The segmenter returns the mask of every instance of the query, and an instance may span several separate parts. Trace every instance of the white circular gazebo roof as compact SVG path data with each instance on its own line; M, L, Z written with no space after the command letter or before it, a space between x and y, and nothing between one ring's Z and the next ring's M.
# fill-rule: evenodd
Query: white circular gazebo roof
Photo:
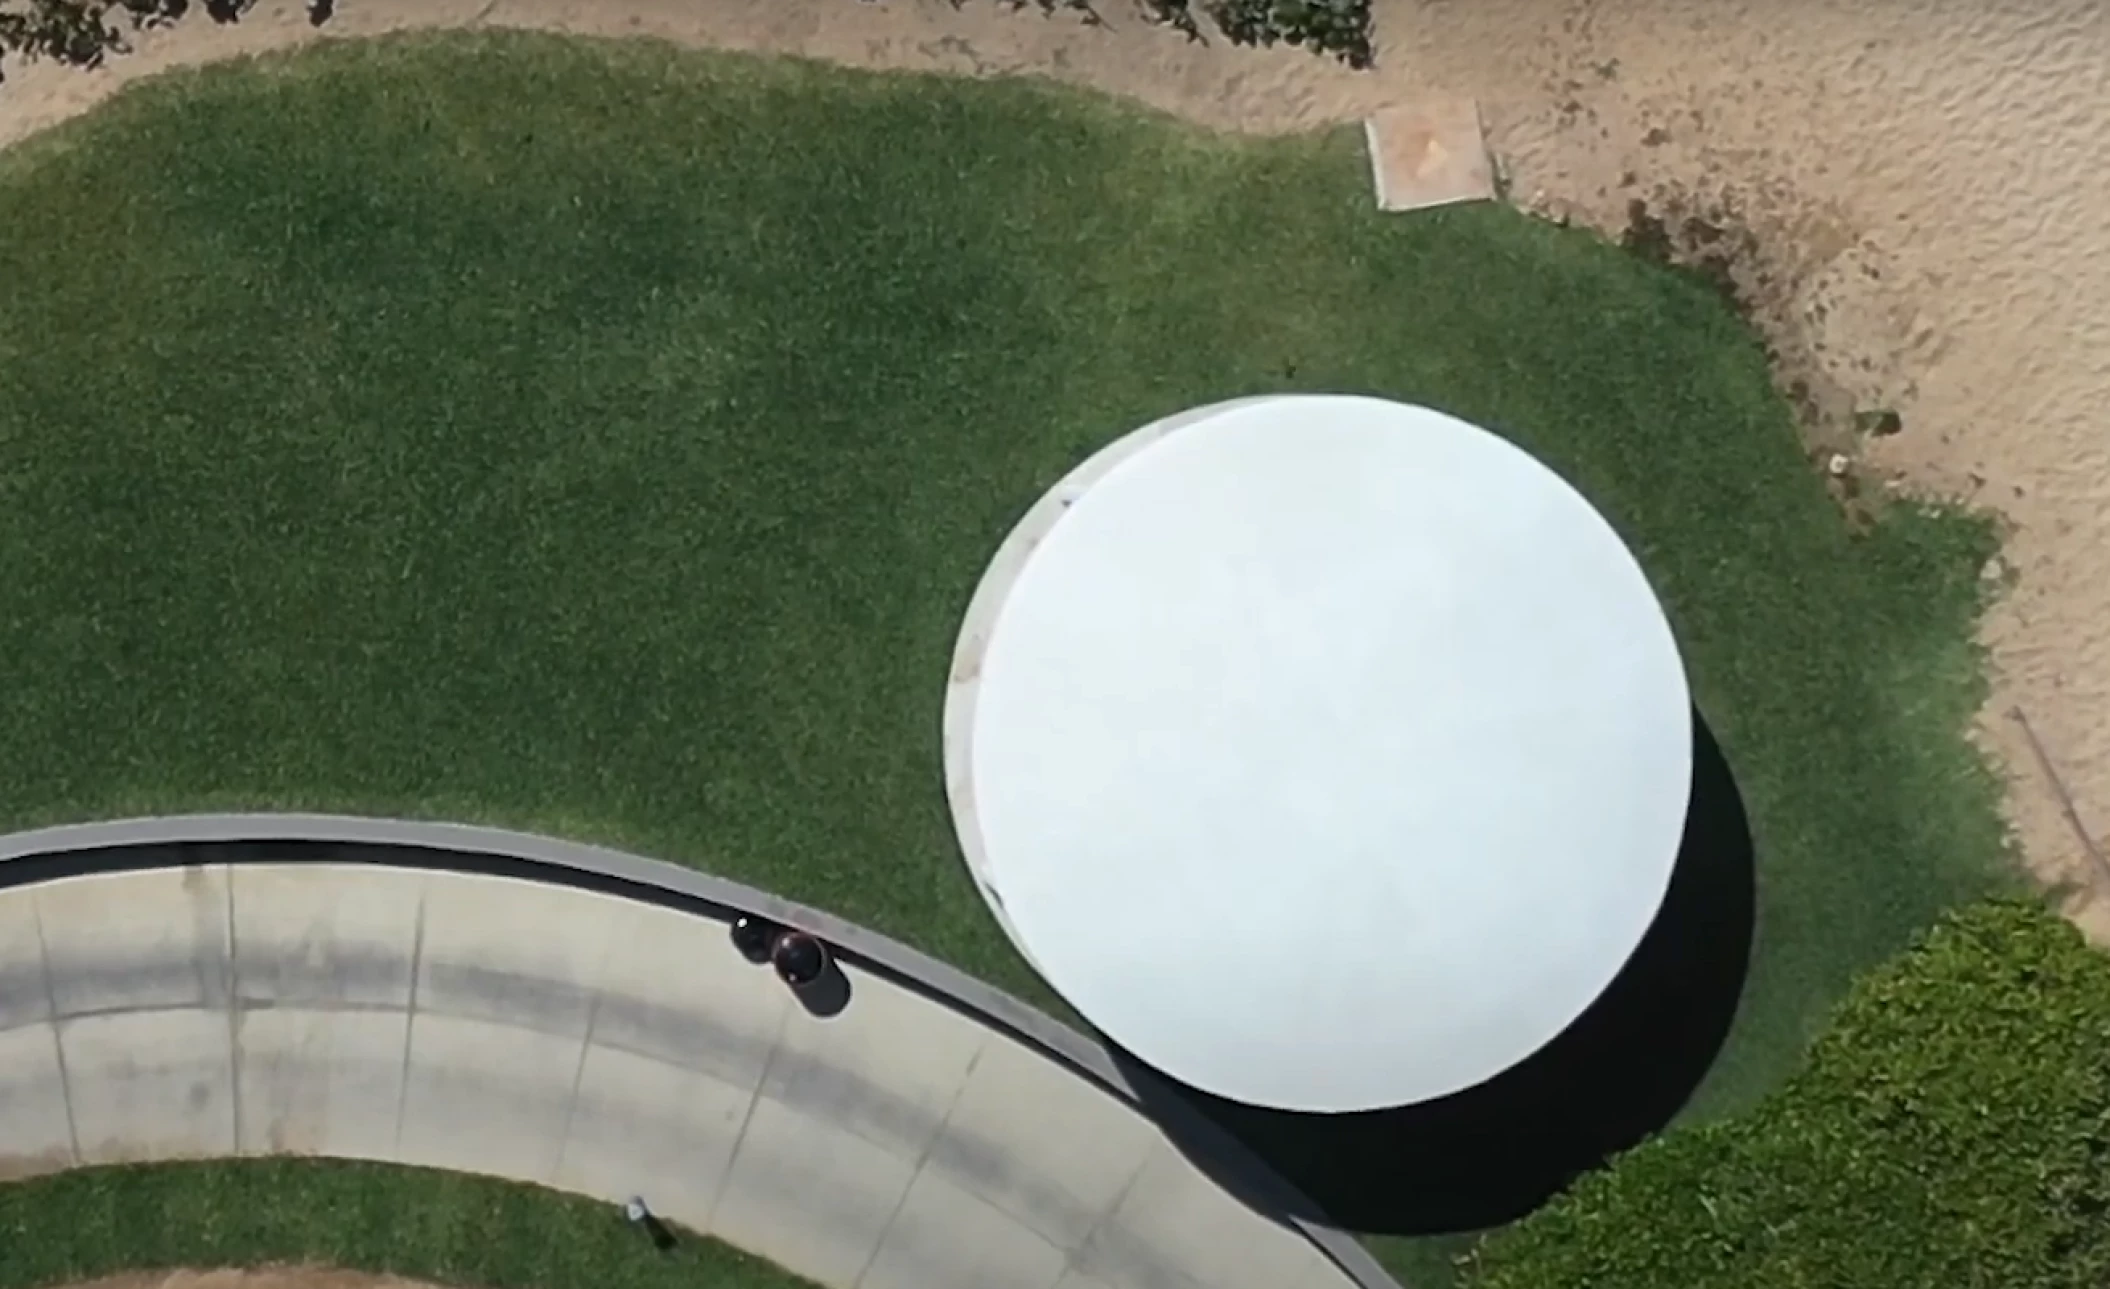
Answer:
M1609 525L1559 476L1504 440L1441 413L1364 397L1276 396L1222 403L1150 425L1097 454L1033 508L998 553L975 596L956 653L945 713L948 788L964 853L993 912L1034 968L1106 1037L1176 1080L1241 1103L1336 1113L1411 1104L1468 1088L1509 1068L1555 1037L1603 991L1631 955L1661 904L1680 844L1691 778L1692 714L1675 640L1642 571Z

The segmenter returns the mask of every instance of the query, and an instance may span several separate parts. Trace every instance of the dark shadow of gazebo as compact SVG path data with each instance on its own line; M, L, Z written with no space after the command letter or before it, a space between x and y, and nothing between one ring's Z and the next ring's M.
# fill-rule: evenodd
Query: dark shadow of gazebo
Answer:
M1679 856L1659 914L1628 963L1596 1002L1542 1050L1492 1080L1437 1100L1397 1109L1333 1115L1296 1113L1248 1106L1175 1084L1117 1048L1108 1048L1176 1141L1197 1112L1237 1138L1276 1169L1314 1210L1296 1216L1368 1233L1428 1234L1485 1228L1523 1217L1584 1172L1664 1126L1686 1102L1718 1054L1732 1023L1748 966L1755 921L1754 855L1746 815L1731 772L1711 732L1695 709L1693 791Z

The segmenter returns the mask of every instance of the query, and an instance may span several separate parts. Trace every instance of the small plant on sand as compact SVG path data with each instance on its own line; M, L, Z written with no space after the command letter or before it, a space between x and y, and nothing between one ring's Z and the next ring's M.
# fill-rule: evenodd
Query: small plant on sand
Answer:
M29 59L48 58L70 66L97 67L109 53L123 53L129 50L128 32L163 24L184 16L190 9L190 0L0 0L0 55L16 55ZM235 21L255 0L205 0L202 7L218 22Z
M1372 57L1370 0L1202 0L1201 8L1234 44L1270 46L1279 41L1333 56L1358 69L1369 67ZM1190 0L1145 0L1162 21L1171 10L1187 16ZM1189 15L1183 29L1192 30L1192 19Z
M33 0L26 6L15 5L0 10L0 54L18 54L30 58L49 57L72 65L91 66L99 64L105 52L122 37L103 23L100 13L62 0Z
M48 59L69 66L89 68L99 67L108 55L130 52L130 33L171 23L191 13L194 0L0 0L0 58L11 55L29 60ZM196 6L218 23L236 22L252 8L256 0L200 0ZM320 26L334 10L334 0L306 0L311 21Z
M1279 41L1336 57L1354 68L1367 68L1372 61L1370 0L1138 0L1152 20L1179 30L1195 40L1203 39L1199 15L1206 18L1234 44L1271 46ZM1033 4L1044 13L1071 11L1081 14L1088 25L1102 24L1093 0L1004 0L1014 9Z

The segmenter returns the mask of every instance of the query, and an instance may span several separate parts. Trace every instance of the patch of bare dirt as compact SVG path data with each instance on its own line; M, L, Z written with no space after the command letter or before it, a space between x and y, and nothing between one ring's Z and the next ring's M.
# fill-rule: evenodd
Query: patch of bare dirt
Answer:
M1104 0L1097 25L988 0L344 0L320 31L297 0L267 0L236 26L192 16L93 74L40 65L14 70L0 92L0 145L88 108L127 81L178 64L413 25L528 27L802 55L850 64L979 75L1036 74L1114 92L1217 128L1279 133L1356 120L1376 109L1432 94L1476 97L1509 195L1522 206L1701 265L1733 291L1774 352L1780 379L1809 421L1813 458L1849 504L1867 490L1908 488L1993 508L2006 517L2013 588L1985 625L1996 689L1978 734L2013 777L2008 809L2030 865L2051 881L2077 885L2071 911L2093 933L2110 941L2110 901L2010 711L2024 709L2083 814L2110 810L2110 575L2110 433L2102 407L2110 382L2110 34L2110 7L2093 0L1942 0L1858 5L1792 0L1377 0L1377 70L1360 74L1294 49L1244 50L1150 26L1127 0Z

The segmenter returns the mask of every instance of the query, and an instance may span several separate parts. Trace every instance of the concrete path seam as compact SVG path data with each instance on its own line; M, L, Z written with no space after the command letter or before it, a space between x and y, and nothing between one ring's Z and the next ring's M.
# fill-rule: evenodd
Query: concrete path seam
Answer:
M1118 1289L1104 1277L1141 1284L1168 1275L1221 1289L1250 1285L1289 1289L1332 1285L1355 1289L1398 1289L1352 1236L1295 1215L1298 1202L1273 1174L1235 1143L1203 1125L1181 1124L1176 1134L1148 1110L1138 1089L1098 1044L1009 996L889 938L827 914L730 881L607 848L475 826L321 815L201 815L140 819L48 828L0 837L0 901L28 899L36 926L36 950L44 974L72 1161L99 1162L113 1143L84 1135L74 1108L75 1080L99 1078L118 1038L78 1029L85 1024L124 1025L125 1019L92 1020L87 1006L61 1006L41 894L77 879L129 875L142 892L154 890L154 874L182 870L185 890L207 899L211 879L228 883L219 902L226 926L211 928L213 947L201 922L187 928L198 954L213 953L226 982L217 990L199 976L199 1005L169 1008L140 1005L117 1009L125 1018L164 1013L158 1025L182 1027L185 1015L227 1008L217 1068L230 1091L247 1064L241 1028L244 1015L272 1017L279 1027L310 1025L308 1045L337 1032L319 1018L357 1013L320 997L251 1001L289 986L281 978L251 980L240 974L252 949L239 927L256 928L272 911L269 883L329 870L348 882L418 881L414 922L401 962L408 964L407 990L392 1006L403 1014L404 1052L389 1054L394 1084L382 1129L404 1162L427 1162L417 1155L435 1122L446 1123L447 1071L418 1063L422 1045L450 1051L495 1025L516 1045L548 1040L574 1042L573 1032L533 1034L546 1026L513 1020L478 1021L439 998L445 1014L429 1012L423 986L436 970L454 971L450 990L466 989L463 963L435 962L427 937L433 880L491 879L461 906L526 899L531 889L563 889L603 897L580 908L608 920L630 906L658 907L722 926L738 913L752 914L811 931L834 945L860 989L882 992L853 998L851 1009L879 1007L892 1024L949 1015L959 1036L939 1043L940 1031L927 1032L936 1049L948 1042L967 1055L954 1068L933 1064L937 1056L907 1054L885 1037L817 1029L796 1007L777 1014L774 1044L767 1048L720 1171L690 1213L674 1214L825 1283L876 1289L890 1284L927 1283L935 1289L1001 1270L1007 1281L1050 1289ZM1019 1213L975 1192L976 1180L1003 1173L1032 1174L1036 1151L1017 1147L1042 1106L1027 1104L1014 1116L1002 1099L1009 1085L986 1093L983 1109L970 1116L966 1100L979 1081L1022 1078L1043 1097L1060 1091L1062 1076L1093 1088L1151 1131L1154 1145L1135 1137L1130 1148L1146 1152L1119 1166L1117 1184L1078 1216L1089 1219L1089 1242L1121 1250L1120 1265L1078 1266L1084 1248L1053 1246L1056 1262L1040 1262L1043 1236ZM596 1059L628 1061L655 1079L701 1077L697 1070L624 1054L619 1035L599 1044L592 1021L613 984L605 950L578 969L600 983L562 985L568 999L585 989L588 1021L576 1037L579 1056L563 1070L565 1087L547 1094L562 1141L539 1165L518 1158L523 1143L507 1141L514 1154L487 1165L479 1158L472 1171L488 1171L592 1193L607 1182L581 1183L634 1142L653 1146L664 1133L614 1125L607 1115L634 1112L637 1107L608 1101L613 1072L600 1076L596 1101L587 1098L588 1064ZM303 1096L348 1097L337 1082L378 1077L378 1067L337 1055L321 1058L301 1045L270 1057L288 1065L260 1064L260 1082L237 1102L209 1120L232 1129L222 1153L339 1153L284 1144L276 1115ZM792 1188L776 1209L796 1208L798 1201L877 1204L853 1249L845 1245L836 1255L803 1247L814 1231L828 1231L823 1214L764 1213L756 1188ZM866 1049L843 1048L850 1060L879 1057L912 1085L923 1065L936 1072L926 1086L895 1093L833 1063L841 1054L828 1045L860 1042ZM858 1114L892 1116L903 1128L887 1128L888 1118L826 1123L843 1143L804 1161L782 1153L798 1144L796 1135L827 1119L840 1104ZM998 1053L993 1038L973 1039L969 1025L1008 1040L1002 1051L1020 1051L1063 1075L1040 1084L1016 1055L985 1071L983 1056ZM75 927L71 962L101 968L115 981L141 965L82 956L85 931ZM539 980L495 969L475 987L533 991ZM314 929L264 933L252 951L283 970L269 955ZM917 1121L924 1124L912 1158L891 1156L884 1142ZM842 1178L814 1179L813 1162L827 1171L864 1168L876 1189L868 1194ZM751 1194L739 1213L719 1214L737 1168ZM574 1122L584 1116L600 1142L582 1142L583 1161L569 1160ZM0 1150L11 1150L6 1102L11 1071L0 1068ZM768 1081L781 1053L798 1057L797 1069L773 1095ZM242 872L257 874L257 905L238 905L234 886ZM128 1153L156 1155L216 1152L208 1147L162 1148L126 1141ZM1234 1257L1220 1225L1242 1222L1249 1244ZM1016 1122L1019 1130L999 1141L972 1136L993 1121ZM67 995L86 1005L97 981L86 977L68 983ZM406 1120L419 1099L426 1128L416 1142L405 1131ZM673 962L695 961L695 933L685 930ZM89 1068L67 1068L69 1038L88 1053ZM121 1101L104 1090L93 1111L103 1123ZM1254 1196L1280 1196L1286 1203L1267 1211L1255 1211ZM533 1097L512 1103L510 1114L542 1113ZM652 1094L688 1107L690 1095L677 1089ZM144 919L171 915L171 910L150 906L133 914ZM201 1082L188 1092L195 1109L209 1097ZM947 1222L980 1223L978 1231L953 1232ZM1288 1246L1266 1233L1271 1227L1294 1237ZM545 995L555 996L557 980L539 979ZM942 1166L933 1152L941 1138L947 1145ZM458 957L463 929L450 928ZM555 952L549 945L533 944L520 951ZM269 1125L262 1132L244 1128L253 1119ZM1009 1184L1031 1187L1035 1179L1025 1175ZM203 956L184 964L210 971ZM519 918L531 917L534 905L520 904ZM666 921L676 931L689 925L685 918ZM758 1129L767 1129L768 1142L751 1140ZM638 1004L633 999L625 1016L636 1018ZM318 1092L308 1086L319 1080L331 1086ZM845 1150L867 1161L854 1167ZM601 934L612 935L615 922L607 921ZM1289 1251L1299 1243L1307 1249L1301 1257ZM514 1068L535 1064L515 1056ZM732 1230L717 1231L721 1215ZM382 1019L367 1011L369 1027ZM121 884L100 889L117 895ZM142 1133L152 1139L160 1124ZM354 943L345 952L366 951ZM171 957L165 967L181 970ZM1059 1154L1062 1141L1048 1143Z

